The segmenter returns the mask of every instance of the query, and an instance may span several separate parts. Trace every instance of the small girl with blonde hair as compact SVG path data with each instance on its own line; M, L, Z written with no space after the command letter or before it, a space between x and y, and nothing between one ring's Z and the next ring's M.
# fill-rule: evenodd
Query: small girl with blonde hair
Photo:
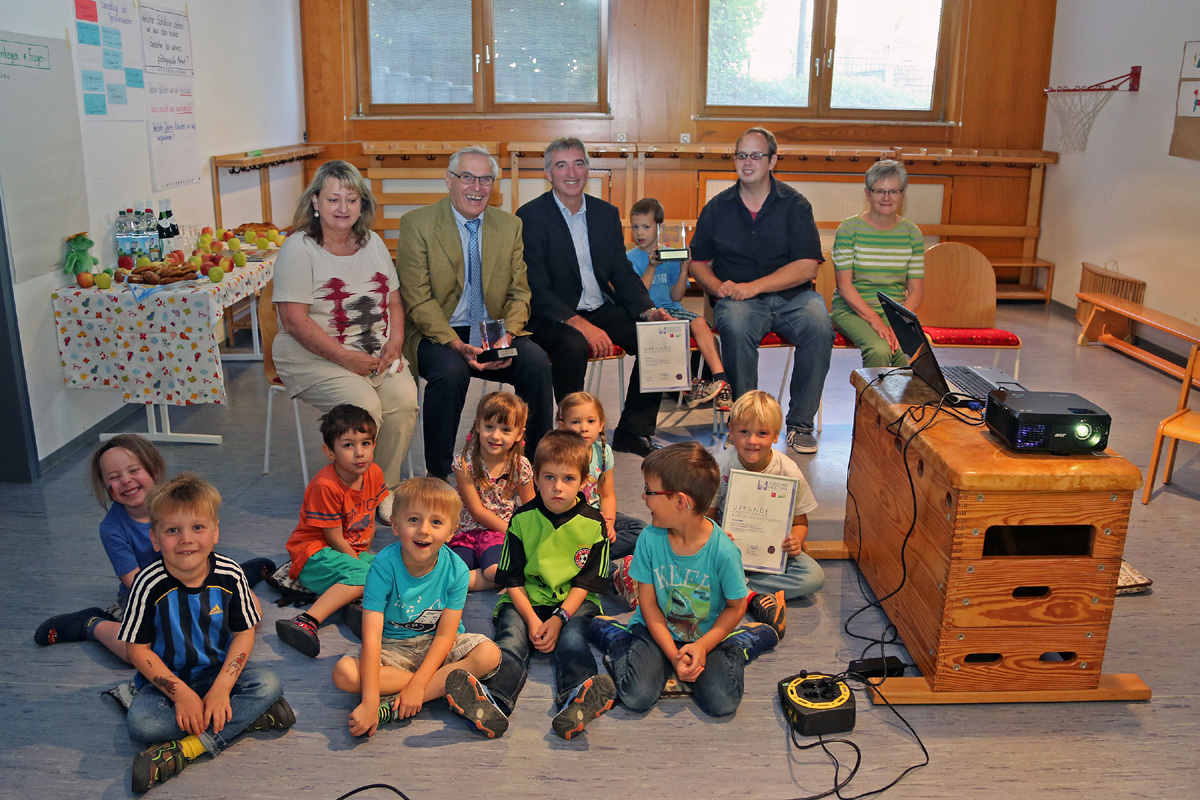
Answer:
M493 392L480 399L472 429L461 452L455 455L452 466L463 505L457 529L447 544L466 564L471 571L470 591L494 588L493 582L509 522L518 505L534 499L533 469L523 453L523 442L528 410L524 401L509 392Z

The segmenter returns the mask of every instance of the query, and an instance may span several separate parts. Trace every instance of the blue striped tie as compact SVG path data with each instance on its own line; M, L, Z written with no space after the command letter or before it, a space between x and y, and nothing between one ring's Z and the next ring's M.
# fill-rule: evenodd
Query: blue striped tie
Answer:
M481 219L476 218L465 222L469 235L468 258L466 273L466 282L468 323L470 327L470 344L475 347L482 347L482 339L478 323L488 321L489 317L484 300L482 281L480 234Z

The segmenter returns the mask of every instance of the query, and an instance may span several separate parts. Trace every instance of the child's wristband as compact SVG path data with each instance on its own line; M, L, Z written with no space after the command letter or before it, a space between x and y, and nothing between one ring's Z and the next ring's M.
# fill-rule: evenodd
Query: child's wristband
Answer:
M564 625L570 620L571 614L564 609L561 605L554 610L553 615L557 617L562 621Z

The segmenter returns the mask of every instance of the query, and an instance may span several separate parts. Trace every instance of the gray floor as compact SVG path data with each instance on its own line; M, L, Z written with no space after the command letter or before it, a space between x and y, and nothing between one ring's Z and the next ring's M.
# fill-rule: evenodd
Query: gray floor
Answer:
M312 662L278 642L273 622L289 611L275 608L271 589L259 591L267 606L253 660L279 671L299 719L285 734L246 736L212 764L204 759L151 795L167 797L332 798L371 782L391 783L413 799L470 796L584 798L648 796L788 798L823 792L832 786L833 766L819 750L792 752L775 695L775 681L802 669L837 670L862 647L842 631L843 620L863 603L852 562L825 562L827 585L814 601L790 604L788 634L779 648L748 667L745 700L733 719L710 720L686 700L664 701L646 715L613 710L579 741L565 742L550 734L550 666L537 660L507 735L497 742L478 739L439 700L405 725L386 726L369 742L351 738L344 723L354 700L333 688L329 670L353 639L340 625L322 629L323 657ZM1184 444L1173 487L1160 491L1149 507L1135 502L1125 557L1155 581L1153 593L1117 599L1104 670L1137 673L1154 691L1153 701L1133 703L905 707L901 710L928 746L932 763L908 778L888 796L929 798L1024 797L1053 792L1069 797L1195 797L1194 755L1200 730L1193 619L1200 614L1200 596L1182 589L1198 575L1194 525L1200 494L1200 450ZM116 706L100 693L131 674L96 643L35 647L30 634L47 615L109 601L116 585L95 532L102 513L85 490L86 451L30 486L0 485L4 606L0 634L7 643L0 660L0 797L126 797L134 746ZM260 474L266 388L256 364L237 364L228 369L230 406L178 409L172 418L176 430L224 433L223 446L164 446L170 471L196 470L223 492L221 550L237 557L259 554L281 558L303 492L289 404L277 404L272 473ZM1071 389L1109 410L1115 422L1111 446L1145 470L1157 421L1174 408L1180 383L1103 348L1075 346L1076 324L1065 312L1027 305L1002 305L998 322L1025 338L1020 377L1030 389ZM818 455L797 458L822 505L810 518L812 539L841 539L853 393L847 375L858 364L855 352L837 351L824 393L824 430ZM884 708L871 708L860 698L854 739L864 751L864 763L847 796L878 788L921 757L918 748ZM668 413L664 405L661 434L667 440L708 439L707 415ZM617 482L623 510L640 515L638 460L618 454ZM467 605L467 628L486 631L492 597L474 594ZM763 389L776 390L784 353L767 351L763 358ZM315 431L315 411L304 409L310 466L323 463ZM878 635L885 622L870 612L856 620L856 631ZM618 401L611 366L602 397L614 419ZM978 363L968 354L945 350L947 363ZM395 796L377 789L359 797ZM384 529L376 547L391 540Z

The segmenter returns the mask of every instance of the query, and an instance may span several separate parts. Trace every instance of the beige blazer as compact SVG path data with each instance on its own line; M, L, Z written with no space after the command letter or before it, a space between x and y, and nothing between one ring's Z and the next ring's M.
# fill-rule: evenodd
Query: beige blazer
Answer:
M422 337L443 345L457 337L448 322L462 295L465 279L465 257L448 196L436 203L409 212L400 218L396 262L401 294L406 310L407 327L403 351L405 359L415 369L417 345ZM523 256L522 223L515 215L488 206L483 215L481 246L484 298L489 315L494 319L504 319L508 333L527 336L526 326L530 315L530 295Z

